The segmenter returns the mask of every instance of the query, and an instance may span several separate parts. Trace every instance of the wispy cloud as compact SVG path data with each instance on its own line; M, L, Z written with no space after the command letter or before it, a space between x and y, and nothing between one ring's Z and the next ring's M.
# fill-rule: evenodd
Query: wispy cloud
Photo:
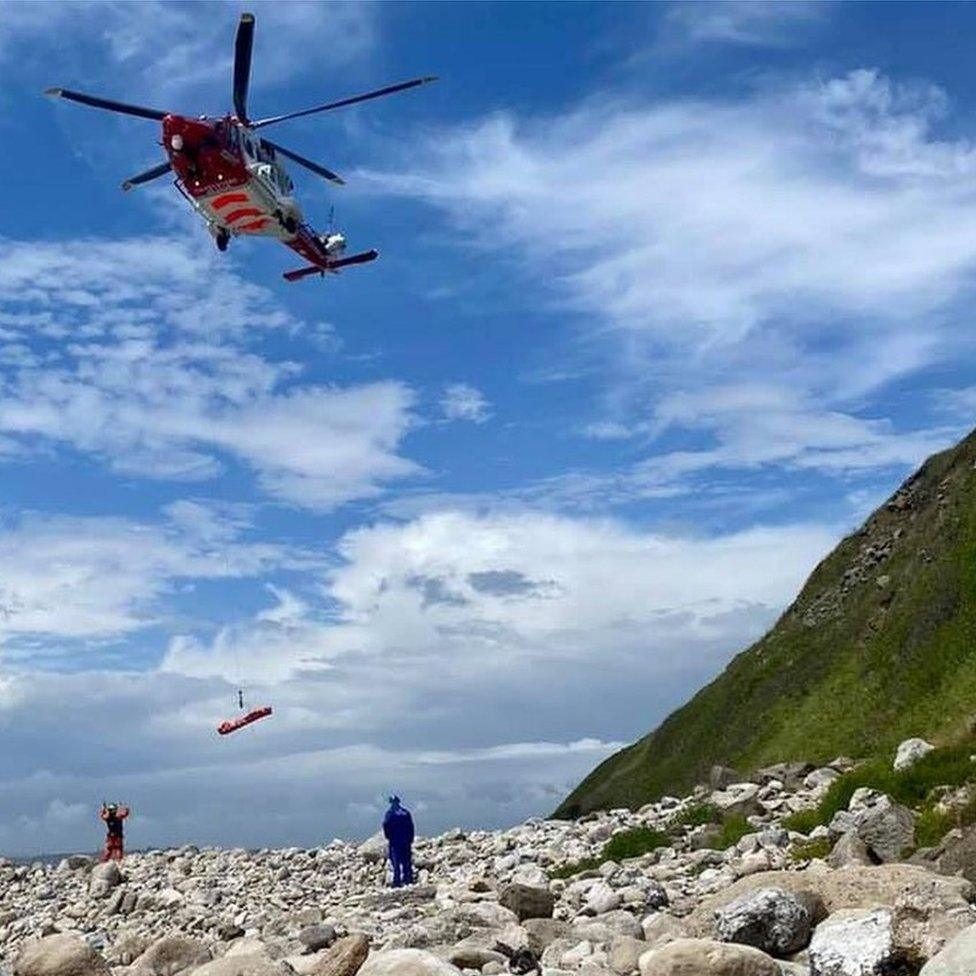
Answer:
M447 386L441 398L440 405L445 419L450 421L457 420L468 421L480 424L485 423L491 415L489 402L482 392L475 387L465 383L455 383Z
M665 45L683 44L720 43L751 47L788 47L799 43L806 30L826 19L829 4L797 0L685 0L670 5L662 19L661 43Z
M0 435L7 436L7 454L47 444L63 444L101 458L116 471L163 479L209 479L221 471L224 457L239 460L254 470L260 487L274 498L311 508L330 509L350 500L377 494L384 483L418 474L420 467L397 453L400 442L412 424L413 394L404 384L391 380L344 387L303 382L297 364L266 359L247 348L263 331L296 331L302 324L282 309L270 292L246 282L190 243L166 238L140 240L68 242L56 245L6 241L7 260L0 272L0 355L6 352L7 368L0 367ZM133 252L141 255L138 265L129 259Z
M204 109L214 113L230 108L234 34L240 7L216 0L185 4L155 0L106 2L54 0L40 4L0 1L0 62L15 58L26 49L40 63L43 52L57 49L57 74L49 83L95 90L131 102L151 96L161 108L193 112L192 100L204 99ZM317 2L306 0L278 3L257 0L249 6L258 20L253 71L254 107L265 106L269 115L278 109L270 102L274 88L299 76L313 66L317 72L337 72L371 51L376 39L376 6L370 2Z
M168 613L164 600L179 580L257 576L289 561L286 550L276 544L241 541L239 531L224 521L218 534L203 528L219 516L212 508L188 501L172 508L172 518L151 522L119 517L48 516L29 512L7 520L0 528L0 638L7 662L49 660L45 663L64 663L65 655L79 650L68 642L80 639L116 639L159 622Z
M958 325L976 274L976 152L968 140L939 138L938 125L947 108L945 93L926 85L900 86L871 71L857 71L832 81L757 93L741 101L701 100L591 102L562 116L545 119L499 115L434 136L403 173L368 174L377 190L424 199L445 212L471 247L492 247L500 233L514 245L520 273L547 284L550 296L583 315L588 337L616 350L615 412L583 430L590 437L617 438L669 431L689 445L673 458L650 461L666 468L786 463L836 470L917 458L919 444L950 435L944 430L915 432L898 448L901 431L873 417L872 403L887 385L932 365L973 357L971 331ZM748 428L752 423L770 442L761 450Z

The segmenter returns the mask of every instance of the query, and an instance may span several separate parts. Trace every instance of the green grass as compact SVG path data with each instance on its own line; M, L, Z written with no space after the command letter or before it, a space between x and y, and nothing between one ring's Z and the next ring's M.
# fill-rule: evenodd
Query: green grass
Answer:
M968 724L976 694L976 434L956 447L930 459L908 484L908 505L884 505L815 569L795 603L764 638L736 658L722 674L648 736L602 763L559 808L557 816L577 816L590 810L620 806L635 808L666 793L679 794L706 780L710 765L720 763L745 770L780 761L799 760L823 763L842 753L890 763L898 742L913 735L949 742ZM896 782L916 804L927 782ZM943 756L942 780L953 779L958 757ZM889 554L880 562L872 562L867 547L884 547ZM881 573L890 578L885 588L876 583Z
M755 832L755 828L751 826L743 815L735 814L724 819L722 823L722 832L712 848L716 850L725 850L737 844L740 839L747 834Z
M567 879L591 870L597 869L604 861L601 857L597 856L575 861L567 862L554 868L549 869L548 872L550 879Z
M821 823L821 815L818 808L814 807L795 812L782 819L781 824L784 829L804 834L808 834Z
M693 828L699 826L721 822L721 811L712 804L704 803L697 803L688 807L672 818L671 825L672 831L685 827Z
M789 856L795 862L826 858L830 853L833 846L829 838L825 837L806 842L794 844L790 849Z
M659 848L669 846L672 842L671 837L665 833L646 826L616 833L604 846L602 854L604 860L620 861L626 859L638 857Z
M549 871L550 878L568 878L589 870L594 870L607 861L619 861L637 857L673 843L672 837L668 834L648 827L639 827L617 833L606 842L599 855L573 862L568 862Z
M930 807L922 812L916 822L915 835L918 847L934 847L938 845L946 834L957 825L957 818L950 813Z
M933 791L944 786L955 788L969 782L976 782L976 764L969 759L976 749L976 740L969 734L960 742L932 751L908 769L895 772L887 760L878 760L864 764L834 780L818 807L795 813L783 819L782 826L787 829L808 835L817 825L828 825L838 811L847 809L854 792L864 786L886 793L895 801L920 812L916 827L916 842L920 847L935 846L948 830L964 822L976 822L976 799L963 811L953 815L941 813L930 800Z
M922 810L916 823L916 842L919 847L936 847L950 830L976 823L976 793L967 803L959 809L948 811L939 810L936 803L927 804Z
M685 828L717 823L722 831L710 848L716 850L724 850L735 845L745 834L755 831L743 815L734 815L723 819L718 809L708 804L699 804L689 808L672 819L666 832L648 827L640 827L619 832L608 840L598 855L576 861L568 862L548 870L549 877L553 879L566 879L588 871L595 870L608 861L617 862L641 856L663 847L673 846L682 835Z

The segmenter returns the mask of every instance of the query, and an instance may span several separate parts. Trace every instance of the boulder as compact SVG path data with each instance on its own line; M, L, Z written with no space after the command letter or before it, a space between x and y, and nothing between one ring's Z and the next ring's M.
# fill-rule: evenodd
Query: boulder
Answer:
M657 912L643 919L641 925L643 936L649 948L680 938L686 938L692 935L691 927L685 920L663 912Z
M332 945L336 940L336 933L334 928L330 925L318 923L308 925L301 929L297 937L308 952L316 952Z
M559 958L559 964L562 968L571 970L579 968L589 957L593 955L594 949L593 944L587 940L582 940L564 951Z
M520 921L532 918L552 918L556 898L548 889L517 883L507 885L499 894L499 903L514 913Z
M111 970L103 957L78 936L66 934L54 934L26 945L15 960L13 970L14 976L111 976Z
M867 846L853 830L842 835L832 849L826 860L829 865L834 868L840 868L852 865L859 865L866 866L879 863L877 858L873 857Z
M463 925L476 928L492 928L499 929L511 925L518 925L518 919L514 912L494 902L478 902L459 906L450 913L455 921Z
M573 924L571 930L571 936L583 939L587 939L593 942L608 942L619 935L642 938L642 929L640 923L635 916L624 910L616 910L591 918L584 917L576 920Z
M916 948L923 958L933 955L963 928L976 922L976 911L968 902L973 896L973 887L966 879L943 877L916 865L894 864L866 867L856 866L833 870L816 863L801 871L778 871L740 879L719 893L703 900L686 920L693 935L708 938L714 937L714 916L716 911L750 891L773 886L794 893L809 891L819 896L827 912L831 914L843 909L900 908L894 920L898 945Z
M131 965L137 959L151 946L152 940L144 935L136 933L129 933L118 939L105 953L107 961L114 966L120 965L125 966Z
M623 900L619 893L603 881L592 886L587 893L584 905L584 912L595 915L601 915L619 908Z
M957 976L976 973L976 926L970 926L946 944L944 948L927 962L921 971L920 976Z
M450 963L460 969L466 969L481 970L485 966L491 963L504 964L507 957L502 953L485 947L480 940L463 940L447 952L447 958Z
M803 783L806 788L818 792L824 792L835 781L839 778L841 774L831 767L823 767L808 774L804 779Z
M895 771L906 769L913 765L924 756L935 749L935 746L920 738L912 738L902 742L897 749L893 765Z
M639 966L641 976L780 976L779 966L771 957L751 947L699 939L678 939L661 947L650 950L640 957Z
M911 810L892 801L887 795L882 794L858 807L855 817L855 832L871 853L882 862L889 863L901 860L914 849L915 817Z
M940 844L930 856L932 867L941 874L962 876L976 885L976 825L950 830L942 840Z
M216 959L192 971L191 976L290 976L291 970L286 964L274 962L260 944L239 944L231 947L223 958Z
M774 781L780 781L789 791L796 791L802 786L804 778L816 768L811 763L799 762L786 762L763 768L757 772L754 778L757 782L764 784Z
M644 908L649 911L659 910L669 905L669 897L663 885L656 881L651 881L645 890L644 903Z
M647 944L644 940L626 936L617 936L610 943L608 954L608 966L619 976L626 976L637 971L640 956L649 950Z
M565 955L575 950L579 951L581 944L578 940L571 938L562 938L552 941L540 957L543 971L550 969L563 967L562 960ZM590 946L590 953L593 947Z
M712 792L709 802L727 816L739 815L748 816L760 812L759 797L760 787L753 783L737 783L731 785L724 790Z
M122 882L122 874L116 861L108 861L103 863L96 864L91 871L89 888L94 897L105 897Z
M137 968L148 976L174 976L210 961L211 955L204 944L198 940L180 936L167 936L155 942L135 960Z
M460 976L460 969L430 953L417 949L398 949L378 952L371 955L359 971L359 976Z
M359 845L358 851L368 863L382 863L387 859L388 853L388 842L381 830Z
M327 952L321 953L315 964L309 971L308 976L356 976L369 954L369 939L363 933L356 933L336 941Z
M888 909L861 910L843 910L831 916L816 928L809 949L811 976L905 976L918 971L918 964L896 946L892 914Z
M565 921L547 918L531 918L523 921L522 925L528 936L528 947L537 955L541 956L547 947L557 940L568 938L570 931L570 925Z
M818 897L808 893L791 893L778 888L764 888L746 894L717 911L715 917L715 931L720 941L749 945L774 956L787 956L802 949L808 944L813 926L826 914Z

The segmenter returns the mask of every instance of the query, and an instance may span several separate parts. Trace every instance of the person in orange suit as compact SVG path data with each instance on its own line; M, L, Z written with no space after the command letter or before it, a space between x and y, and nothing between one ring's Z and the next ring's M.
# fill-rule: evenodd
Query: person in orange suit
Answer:
M101 858L103 862L110 860L122 861L124 854L124 820L130 815L129 807L103 803L100 818L105 822L107 830L105 848Z

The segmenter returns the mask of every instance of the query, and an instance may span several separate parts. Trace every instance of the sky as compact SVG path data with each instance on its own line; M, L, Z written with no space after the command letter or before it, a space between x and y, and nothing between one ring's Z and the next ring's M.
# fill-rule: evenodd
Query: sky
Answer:
M343 189L293 170L306 219L324 231L333 217L355 250L378 247L381 260L325 281L283 282L296 257L271 240L235 241L224 255L166 179L123 195L120 181L162 160L157 124L40 97L53 84L190 114L228 112L236 5L220 3L0 3L0 583L0 851L13 854L94 848L102 799L131 803L130 844L311 845L372 834L391 790L414 810L420 831L501 826L550 811L599 760L651 729L775 621L818 561L924 458L970 431L976 400L973 300L976 280L976 78L969 69L976 24L973 5L926 3L258 3L250 108L271 115L420 75L438 74L437 85L277 127L275 139L344 175ZM237 712L238 687L250 706L272 704L274 717L226 739L214 727Z

